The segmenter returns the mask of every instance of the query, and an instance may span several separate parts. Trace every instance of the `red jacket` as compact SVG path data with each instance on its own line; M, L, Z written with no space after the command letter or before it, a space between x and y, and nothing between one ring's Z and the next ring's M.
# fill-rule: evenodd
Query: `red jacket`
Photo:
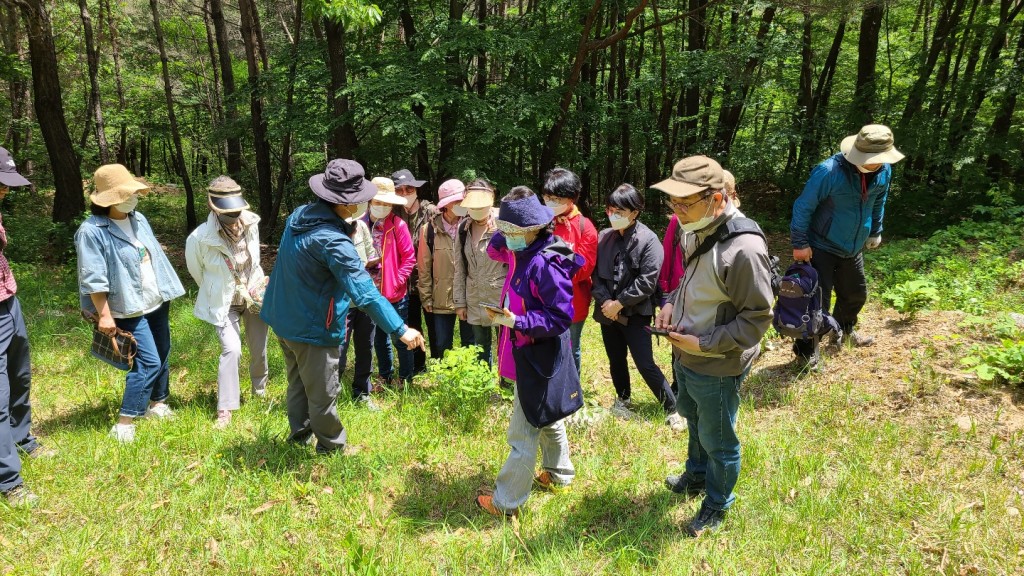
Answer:
M597 255L598 234L591 220L583 216L575 205L569 213L555 218L555 225L554 234L558 237L584 259L583 267L579 269L573 277L573 302L574 310L573 323L585 320L589 314L591 301L592 275L596 265Z
M658 282L664 298L665 298L678 287L684 273L683 251L678 241L679 226L677 218L673 213L670 218L663 241L664 259Z
M392 212L382 221L383 231L383 237L379 251L381 260L379 265L381 269L381 292L389 302L396 303L406 296L408 288L408 280L416 264L416 258L411 235L405 222ZM367 214L366 219L372 232L374 225Z

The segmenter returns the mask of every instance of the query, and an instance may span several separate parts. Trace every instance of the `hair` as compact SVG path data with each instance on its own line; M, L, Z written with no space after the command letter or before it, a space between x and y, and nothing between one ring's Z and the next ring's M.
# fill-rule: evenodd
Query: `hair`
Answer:
M730 198L735 206L739 208L741 204L740 198L738 196L735 176L729 170L723 170L724 182L724 188L727 194Z
M606 206L608 207L633 211L643 211L645 204L644 197L631 184L625 183L608 193L606 197Z
M90 210L91 214L98 216L109 216L110 210L110 206L100 206L94 203L90 203Z
M571 171L560 167L556 167L545 173L545 181L542 188L542 194L570 199L575 203L578 199L582 190L582 185L578 176Z
M492 194L496 194L496 189L494 185L488 181L482 178L478 178L473 180L466 184L466 189L467 191L472 188L483 189L489 190Z
M503 202L509 202L523 199L536 195L528 186L516 186L509 190L509 192L500 200Z

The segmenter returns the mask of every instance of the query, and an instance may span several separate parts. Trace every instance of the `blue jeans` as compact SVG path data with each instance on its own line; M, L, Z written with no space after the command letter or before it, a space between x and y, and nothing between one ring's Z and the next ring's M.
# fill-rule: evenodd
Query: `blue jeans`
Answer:
M30 431L31 419L30 395L31 373L29 342L19 302L15 295L0 302L0 492L6 492L22 484L19 450L29 453L38 448L38 443Z
M134 360L133 366L126 376L126 383L120 415L128 417L139 417L144 415L150 402L161 402L169 397L169 373L168 358L171 345L169 329L169 303L166 302L156 310L143 316L131 318L114 318L115 324L121 329L132 332L138 344L138 352Z
M585 320L581 320L581 321L573 323L569 327L572 350L577 372L580 376L582 382L583 376L581 372L581 339L584 326Z
M394 375L393 356L391 346L393 342L397 352L399 367L399 378L407 382L412 381L414 359L413 352L396 336L392 336L377 328L374 335L374 347L376 351L379 376L387 381ZM407 320L409 299L407 295L399 301L392 304L395 310L404 322Z
M455 324L458 317L455 313L448 314L434 312L433 316L436 338L437 336L437 357L442 358L445 351L452 349L454 345L454 336ZM469 346L474 344L474 338L472 330L468 322L459 320L460 340L461 346Z
M736 498L733 492L741 466L740 444L735 428L739 404L739 388L749 370L738 376L724 377L702 375L687 368L675 360L673 366L679 386L679 393L676 406L679 414L687 419L689 444L685 470L698 479L704 479L706 484L706 496L704 504L715 510L727 510Z
M489 367L493 365L492 343L495 327L485 326L470 325L472 332L475 345L482 347L478 358L482 361L486 361Z

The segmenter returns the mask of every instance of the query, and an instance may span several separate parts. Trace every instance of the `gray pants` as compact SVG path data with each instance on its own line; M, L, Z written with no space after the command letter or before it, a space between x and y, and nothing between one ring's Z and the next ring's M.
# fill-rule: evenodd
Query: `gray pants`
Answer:
M493 500L495 506L505 511L510 512L524 505L528 498L533 483L538 447L542 453L542 468L550 473L556 483L563 485L571 483L575 475L575 471L569 457L569 450L564 421L560 421L540 429L534 427L527 421L516 392L514 396L512 413L507 435L507 441L511 448L511 452L497 477Z
M249 373L253 392L261 392L265 390L268 378L267 346L268 326L256 315L243 306L234 306L229 309L227 323L216 328L221 347L218 371L218 410L237 410L240 406L239 366L242 354L241 341L241 324L244 322L247 343L250 353Z
M289 440L303 443L312 433L317 439L319 453L345 449L346 441L346 432L337 414L336 400L340 387L338 375L339 346L323 347L278 338L286 364L288 384L287 395L287 410L291 434Z

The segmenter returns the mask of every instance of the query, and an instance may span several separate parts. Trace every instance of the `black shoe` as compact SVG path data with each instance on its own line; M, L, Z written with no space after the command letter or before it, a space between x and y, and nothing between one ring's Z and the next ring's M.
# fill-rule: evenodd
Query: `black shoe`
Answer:
M679 475L671 475L665 478L665 486L674 493L681 494L688 496L698 496L705 488L705 480L697 478L689 472L685 472Z
M692 537L697 538L708 532L717 530L725 519L726 512L722 510L716 510L709 507L703 503L696 516L686 525L685 529L688 535Z

